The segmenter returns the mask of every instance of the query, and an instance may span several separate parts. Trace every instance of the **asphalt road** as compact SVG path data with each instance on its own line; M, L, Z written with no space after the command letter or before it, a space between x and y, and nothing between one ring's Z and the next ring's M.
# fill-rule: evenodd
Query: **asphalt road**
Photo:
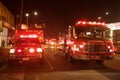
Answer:
M76 61L74 64L68 63L63 54L61 53L56 54L54 50L55 49L46 49L45 52L45 62L44 64L38 63L26 63L14 64L14 66L8 66L6 63L4 66L0 67L0 80L120 80L120 61L119 57L116 58L112 60L108 60L106 61L102 64L98 64L94 62L90 62Z

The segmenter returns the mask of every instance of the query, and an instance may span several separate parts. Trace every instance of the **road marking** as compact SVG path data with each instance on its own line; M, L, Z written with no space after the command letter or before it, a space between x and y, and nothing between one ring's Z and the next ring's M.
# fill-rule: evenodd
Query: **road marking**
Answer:
M53 71L54 69L52 65L50 62L48 62L50 61L45 58L51 70Z
M39 76L36 76L36 80L39 80Z

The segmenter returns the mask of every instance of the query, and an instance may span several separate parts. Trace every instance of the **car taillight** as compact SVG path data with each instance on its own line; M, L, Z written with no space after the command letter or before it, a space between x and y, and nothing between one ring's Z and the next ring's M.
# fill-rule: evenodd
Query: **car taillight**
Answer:
M42 48L37 48L37 52L43 52Z
M8 53L15 53L15 49L10 49L10 52Z
M29 51L31 53L35 52L35 49L34 48L30 48Z

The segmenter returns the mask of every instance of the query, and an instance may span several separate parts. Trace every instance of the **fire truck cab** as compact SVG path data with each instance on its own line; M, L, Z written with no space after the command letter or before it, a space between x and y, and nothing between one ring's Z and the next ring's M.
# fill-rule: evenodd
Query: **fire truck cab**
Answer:
M42 45L43 42L44 44L43 30L16 30L15 33L15 37L14 44L10 50L9 53L9 64L12 64L17 61L19 62L23 62L30 61L28 62L37 61L35 60L43 62L44 60L44 49Z
M65 54L66 52L67 60L70 62L74 62L75 59L82 60L95 61L99 63L103 63L105 59L112 59L114 56L115 55L114 50L113 43L111 39L110 33L110 29L104 25L106 24L102 22L98 22L92 21L94 22L88 21L78 21L74 26L70 26L68 29L68 40L66 49Z

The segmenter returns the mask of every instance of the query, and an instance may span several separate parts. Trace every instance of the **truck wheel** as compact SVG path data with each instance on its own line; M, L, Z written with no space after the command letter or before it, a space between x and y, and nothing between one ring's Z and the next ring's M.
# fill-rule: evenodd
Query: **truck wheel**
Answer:
M99 64L101 64L105 61L103 60L98 60L97 63Z

